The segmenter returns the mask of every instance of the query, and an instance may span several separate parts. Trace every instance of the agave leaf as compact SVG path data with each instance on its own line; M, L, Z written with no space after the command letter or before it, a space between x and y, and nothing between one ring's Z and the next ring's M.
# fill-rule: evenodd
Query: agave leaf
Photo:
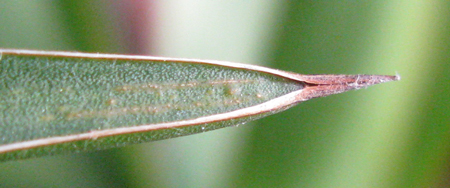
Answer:
M295 104L312 98L330 95L379 83L399 79L395 76L355 75L303 75L256 66L228 62L139 56L61 52L51 52L2 49L0 55L0 161L20 159L60 153L88 151L116 147L128 144L158 140L193 134L244 123L284 110Z

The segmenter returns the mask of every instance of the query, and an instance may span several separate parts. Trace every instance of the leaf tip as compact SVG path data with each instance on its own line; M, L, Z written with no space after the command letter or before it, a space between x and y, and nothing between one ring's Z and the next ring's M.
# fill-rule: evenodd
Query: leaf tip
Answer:
M396 72L394 81L398 81L401 80L401 77L398 72Z
M341 93L346 91L364 88L377 84L387 82L400 80L400 77L397 73L395 76L385 75L301 75L301 79L305 82L306 86L300 98L301 101L305 101L314 98L320 97L324 97L329 95Z

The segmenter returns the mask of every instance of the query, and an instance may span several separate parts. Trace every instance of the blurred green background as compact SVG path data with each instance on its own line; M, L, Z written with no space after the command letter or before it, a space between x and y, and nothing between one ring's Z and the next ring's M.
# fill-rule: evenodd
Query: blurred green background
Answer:
M442 0L417 1L395 0L363 1L275 1L267 0L245 1L206 1L194 0L142 1L134 0L60 1L43 0L39 1L0 1L0 48L17 48L134 54L222 60L256 64L306 74L401 74L402 80L342 94L308 101L286 111L250 124L195 135L96 152L56 156L0 163L0 187L446 187L450 186L450 123L450 84L450 1Z

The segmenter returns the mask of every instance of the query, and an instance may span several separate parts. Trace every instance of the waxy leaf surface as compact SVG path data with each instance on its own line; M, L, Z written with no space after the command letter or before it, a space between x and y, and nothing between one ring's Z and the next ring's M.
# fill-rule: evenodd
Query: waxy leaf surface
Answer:
M219 114L256 105L300 89L304 86L299 82L259 71L194 62L132 59L120 58L98 58L68 57L45 55L13 54L3 53L0 62L0 144L5 145L55 137L60 137L113 129L180 121ZM190 125L166 129L161 128L142 134L133 134L110 138L103 142L94 136L86 141L71 142L65 146L49 144L35 152L17 150L0 154L0 158L21 158L61 152L68 150L86 150L106 148L131 143L168 138L200 132L248 121L244 119L218 123L209 122L210 125L204 125L195 129Z
M398 80L399 76L361 75L304 75L256 66L228 62L121 55L62 52L49 52L22 50L7 50L0 50L0 160L20 159L60 153L96 150L143 142L170 138L213 130L219 128L241 124L274 113L284 110L297 103L318 97L322 97L393 80Z

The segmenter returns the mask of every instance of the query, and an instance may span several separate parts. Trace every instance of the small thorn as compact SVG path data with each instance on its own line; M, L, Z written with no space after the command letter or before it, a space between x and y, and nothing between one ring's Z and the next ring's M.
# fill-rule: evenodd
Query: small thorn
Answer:
M396 81L401 80L401 77L398 72L396 72L395 77L395 79Z
M363 88L373 85L381 83L393 81L400 80L400 76L398 74L394 76L382 75L298 75L298 80L303 81L305 85L301 95L298 100L301 101L305 101L314 98L320 97L324 97L329 95L336 94L351 90Z

